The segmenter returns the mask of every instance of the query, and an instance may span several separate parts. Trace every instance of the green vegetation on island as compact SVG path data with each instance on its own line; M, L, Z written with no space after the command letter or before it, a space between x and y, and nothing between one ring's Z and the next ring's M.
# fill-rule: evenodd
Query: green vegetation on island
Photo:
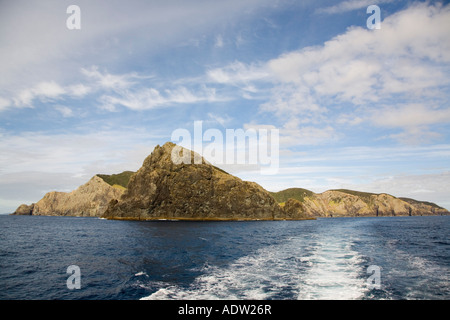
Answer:
M131 177L135 172L131 171L124 171L124 172L117 174L113 174L109 175L105 174L97 174L97 176L104 180L104 181L110 185L115 187L119 186L125 188L127 188L128 183Z
M277 192L270 192L271 194L278 203L284 203L290 198L303 202L305 197L310 197L314 195L314 192L311 191L303 188L290 188Z

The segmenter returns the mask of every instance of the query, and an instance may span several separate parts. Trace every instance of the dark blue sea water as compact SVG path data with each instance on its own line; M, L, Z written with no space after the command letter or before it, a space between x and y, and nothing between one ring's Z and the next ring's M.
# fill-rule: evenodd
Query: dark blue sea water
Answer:
M249 299L450 299L450 217L397 217L320 219L311 221L198 222L159 221L155 222L113 221L91 218L27 216L4 216L0 217L0 299ZM77 265L80 271L80 289L69 289L67 267Z

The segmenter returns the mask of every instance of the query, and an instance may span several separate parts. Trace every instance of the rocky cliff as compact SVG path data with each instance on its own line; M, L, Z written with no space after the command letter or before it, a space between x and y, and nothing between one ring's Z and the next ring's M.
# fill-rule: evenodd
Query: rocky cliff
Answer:
M29 205L23 204L17 208L13 214L16 215L32 215L34 207L34 204Z
M189 150L184 149L169 142L161 146L157 146L150 156L146 158L142 166L130 179L127 189L120 199L111 202L103 216L110 219L150 220L155 219L212 220L271 220L286 219L291 220L304 218L302 212L292 207L287 214L269 193L256 183L243 181L206 162L201 156ZM184 154L191 158L191 163L179 163L172 161L173 157L183 157Z
M19 215L95 216L113 219L143 220L164 219L201 220L290 220L307 219L319 217L359 216L403 216L426 215L448 215L449 211L432 203L405 198L398 198L384 193L380 194L361 192L343 189L326 191L318 194L306 189L292 188L277 192L270 193L254 182L243 181L208 163L200 155L169 142L156 148L145 160L141 168L136 172L126 171L116 175L97 175L85 184L70 193L60 192L49 192L37 203L30 205L23 204L17 208L14 214ZM173 160L186 159L185 155L191 160L188 164Z
M124 188L117 188L110 185L96 175L85 184L73 191L68 193L64 192L49 192L40 200L36 203L29 206L21 204L14 214L19 215L19 214L38 215L65 216L100 216L104 211L111 200L119 198L124 191Z
M321 217L358 216L406 216L429 215L446 215L450 213L447 210L432 203L419 201L405 198L398 198L385 193L379 194L340 189L342 190L331 190L318 194L305 189L293 188L272 194L279 202L283 203L287 196L291 197L297 200L297 207L301 207L303 214L308 216Z

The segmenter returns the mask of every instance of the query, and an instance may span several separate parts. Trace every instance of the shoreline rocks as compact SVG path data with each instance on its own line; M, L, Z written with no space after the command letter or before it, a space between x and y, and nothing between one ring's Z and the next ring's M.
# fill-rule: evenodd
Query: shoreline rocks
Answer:
M15 211L14 215L38 215L61 216L90 216L99 217L106 208L109 202L113 199L120 197L124 190L119 188L112 187L100 178L98 176L94 176L86 183L70 193L53 191L46 193L42 199L30 206L22 205Z

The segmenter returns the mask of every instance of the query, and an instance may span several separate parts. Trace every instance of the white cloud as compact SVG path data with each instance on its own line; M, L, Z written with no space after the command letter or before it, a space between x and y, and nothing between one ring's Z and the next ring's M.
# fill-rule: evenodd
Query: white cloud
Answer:
M273 129L277 129L274 125L268 124L258 124L251 122L253 123L248 123L244 124L243 128L246 130L251 129L257 130L264 129L269 130Z
M421 104L415 103L398 106L391 106L378 109L373 111L372 119L375 124L386 127L399 127L404 128L413 127L417 127L450 122L450 106L443 108L435 108Z
M150 59L163 50L177 45L183 40L204 35L205 30L214 30L223 23L230 23L249 14L255 14L273 2L268 0L251 0L245 1L231 0L226 2L195 0L189 1L188 5L183 1L176 0L160 1L147 1L131 0L126 2L101 0L93 1L80 0L76 3L81 7L82 29L75 31L68 30L65 23L67 18L66 9L70 3L58 0L47 0L44 4L34 1L17 0L9 2L2 2L0 13L0 66L2 73L0 80L0 89L17 92L24 87L29 88L39 81L53 80L58 83L68 83L76 79L80 66L101 65L126 65L132 54L144 54ZM113 83L103 82L104 86L117 84Z
M106 72L100 72L98 66L93 66L87 69L82 67L81 71L83 75L84 75L102 89L111 90L115 91L128 89L137 83L136 80L144 77L140 76L135 72L123 74L113 74Z
M21 90L13 99L15 107L32 107L33 100L38 99L42 101L49 101L57 99L66 94L66 90L61 86L57 83L53 81L44 81L40 82L31 88Z
M292 121L294 116L299 126L297 131L292 129L291 133L303 138L301 126L308 123L321 123L326 126L325 135L332 134L330 127L335 125L327 117L331 110L338 114L336 123L357 125L369 120L374 125L402 129L406 131L387 136L403 142L415 139L419 135L426 137L422 142L429 141L440 136L431 125L450 122L448 115L448 90L450 83L450 38L445 30L450 30L450 6L432 5L423 3L413 5L409 8L388 17L383 21L381 30L370 30L358 27L352 27L320 46L308 47L284 54L267 62L267 66L264 70L270 70L275 85L272 90L272 98L261 106L262 111L272 112L285 121ZM401 110L397 108L387 111L377 112L378 106L400 104L410 106ZM365 1L347 1L338 5L340 10L361 5ZM364 113L373 109L373 117ZM423 107L431 102L433 107ZM349 112L353 114L352 120L348 116ZM422 107L413 107L414 102ZM406 136L415 136L406 140Z
M217 35L215 39L215 48L222 48L224 45L224 43L222 35Z
M77 84L64 86L54 81L42 81L31 87L19 91L19 92L12 96L12 103L7 100L6 99L3 108L0 100L0 111L5 110L9 107L23 108L26 107L33 108L35 99L45 103L57 101L68 97L71 98L79 99L94 91L93 87L83 84Z
M66 88L70 95L76 98L81 98L93 91L93 88L83 84L75 84L77 85L72 85L67 88Z
M269 73L260 66L258 65L247 65L238 61L236 61L224 67L212 69L207 71L207 76L209 81L221 84L235 85L244 84L254 81L262 80L268 77Z
M311 93L311 89L305 86L299 87L287 84L286 85L280 86L273 90L273 93L269 101L261 105L261 110L274 113L279 117L283 119L289 119L301 115L301 123L310 122L317 122L317 120L323 120L322 114L327 113L327 108L319 105L319 104L315 96Z
M213 88L208 88L204 86L196 90L190 90L185 87L179 87L175 89L165 89L166 97L166 103L176 103L180 104L193 103L204 101L212 102L216 100L216 90Z
M388 136L405 144L416 144L427 143L440 137L441 135L431 129L435 125L446 123L450 123L450 107L438 108L415 103L398 106L392 106L381 108L377 108L372 111L371 120L376 125L382 127L398 129L402 129L402 132Z
M74 116L73 115L73 111L69 107L61 105L54 106L56 107L54 108L59 112L60 112L62 116L66 118Z
M393 134L388 135L387 137L398 141L403 144L413 145L430 143L437 140L443 136L438 133L433 131L426 127L408 127L399 133Z
M366 113L382 106L415 101L424 104L433 99L438 108L443 109L446 95L444 88L449 86L450 39L443 30L450 29L450 6L430 5L426 3L414 5L385 19L381 30L374 31L363 28L352 27L320 46L308 47L284 54L265 63L247 64L236 61L224 67L207 70L207 82L240 88L242 96L249 99L270 93L270 98L260 106L261 111L274 113L283 124L284 132L291 133L292 137L285 136L284 141L308 141L314 144L339 138L335 125L359 125L367 121L379 127L376 117ZM361 0L341 3L339 10L347 10L365 5ZM410 126L390 126L412 132L413 121ZM428 117L430 125L437 122L438 117ZM426 137L434 138L440 135L429 131ZM268 83L272 83L272 90L262 90ZM439 123L448 122L447 117L440 117ZM389 135L389 137L399 140L399 136Z
M136 92L132 92L127 90L119 94L114 96L108 95L104 95L100 97L101 108L112 111L116 110L117 106L122 106L132 110L141 110L150 109L165 104L165 99L161 95L159 91L153 88L143 89Z
M333 127L329 126L318 127L314 126L303 126L298 124L298 119L294 118L292 120L286 123L282 129L280 129L280 145L284 147L297 146L327 144L338 140L339 136L335 129Z
M449 81L447 74L434 63L443 63L450 62L450 39L441 31L450 27L450 7L441 8L436 6L417 5L388 17L382 23L383 29L374 31L362 28L350 28L347 32L328 41L322 46L305 48L299 51L289 53L268 62L269 67L281 83L293 83L314 88L318 93L328 95L337 95L341 101L377 101L376 95L384 96L396 93L408 93L413 89L419 88L424 89L441 85L448 85ZM401 85L395 85L397 80Z
M60 86L60 85L53 81L49 81L51 82L41 82L34 87L33 89L33 93L35 96L47 98L56 98L66 93L65 89Z
M117 111L120 106L133 110L146 110L158 107L182 104L190 104L198 102L211 102L222 101L226 100L217 96L215 88L204 85L185 83L191 87L180 85L174 87L171 83L157 84L164 89L157 89L153 87L148 87L149 79L153 79L154 75L141 75L134 72L119 74L114 74L107 71L100 71L96 65L88 68L82 68L80 72L86 77L83 82L63 86L53 81L40 82L30 88L24 89L13 97L13 105L6 99L0 99L0 111L12 106L17 107L33 107L36 100L47 103L54 103L60 100L71 99L81 99L91 93L93 101L97 100L100 109L111 111ZM69 111L58 104L55 108L65 116L69 116Z
M219 123L221 126L226 127L226 126L232 119L232 118L228 116L223 114L219 115L218 114L214 114L210 112L210 113L207 114L209 121L217 123Z
M131 90L125 90L117 92L113 95L106 94L101 96L99 100L100 104L100 108L111 111L115 111L120 106L133 110L147 110L159 107L170 106L178 104L189 104L199 102L211 102L221 100L216 97L216 93L214 88L201 87L195 91L187 89L186 87L178 87L174 89L167 89L162 92L154 88L143 88Z
M3 109L4 110L11 105L11 102L8 100L1 97L0 98L0 113Z

